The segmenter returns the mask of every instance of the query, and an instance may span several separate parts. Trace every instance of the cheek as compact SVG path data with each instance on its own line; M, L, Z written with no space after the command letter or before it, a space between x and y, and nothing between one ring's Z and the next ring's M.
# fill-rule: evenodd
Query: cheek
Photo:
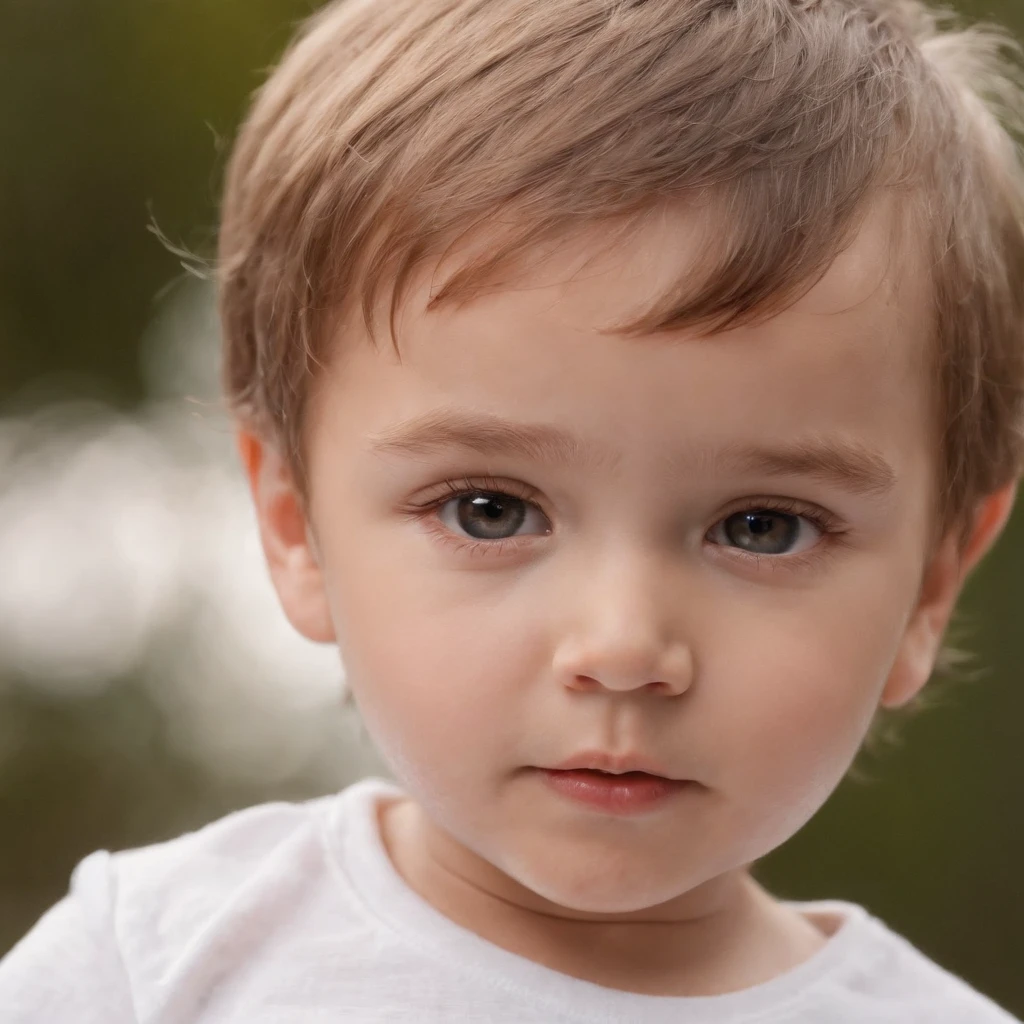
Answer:
M862 588L833 592L830 598L795 603L768 614L762 606L757 627L747 632L742 645L717 643L706 684L721 742L722 787L759 854L799 829L817 811L845 775L874 716L885 681L896 657L909 597L891 585L877 588L875 600L868 600Z
M424 769L447 779L470 763L480 768L514 758L513 740L528 731L530 681L542 677L541 642L513 594L499 597L470 572L447 580L426 572L420 579L407 563L388 572L386 560L375 560L372 572L351 563L330 573L331 601L342 661L368 730L398 776L422 778Z

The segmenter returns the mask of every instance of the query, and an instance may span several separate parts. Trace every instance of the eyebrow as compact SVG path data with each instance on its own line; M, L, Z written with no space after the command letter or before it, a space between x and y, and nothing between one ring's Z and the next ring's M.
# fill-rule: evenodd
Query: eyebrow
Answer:
M431 457L456 449L487 457L509 455L562 468L615 466L621 457L603 452L562 429L549 424L513 423L491 415L441 409L412 418L369 437L369 452L378 456ZM731 445L715 451L676 453L666 458L668 472L683 474L693 471L695 466L726 468L738 472L801 476L833 484L851 492L868 496L882 496L893 488L897 475L880 453L849 439L823 436L802 440L766 445Z

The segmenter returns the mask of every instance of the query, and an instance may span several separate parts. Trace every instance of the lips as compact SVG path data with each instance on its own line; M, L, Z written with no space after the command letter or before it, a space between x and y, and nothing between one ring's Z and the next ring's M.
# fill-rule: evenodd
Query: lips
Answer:
M641 771L614 773L586 768L578 769L543 769L538 773L552 790L575 805L587 807L605 814L628 815L649 813L697 791L695 784L684 780L674 780Z
M550 766L547 770L564 771L587 770L618 776L631 774L640 774L665 779L674 779L667 769L652 760L641 755L633 754L617 755L601 751L583 751L554 766Z

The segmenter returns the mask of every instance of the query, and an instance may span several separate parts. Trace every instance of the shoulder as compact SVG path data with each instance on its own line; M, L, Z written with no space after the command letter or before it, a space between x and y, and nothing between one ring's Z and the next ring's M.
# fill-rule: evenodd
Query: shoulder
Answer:
M339 794L301 802L270 802L235 811L197 829L163 842L115 853L101 851L82 863L77 871L87 871L91 860L107 864L107 870L115 873L122 892L135 888L148 890L174 884L184 875L191 886L197 883L232 884L268 860L315 841L323 823L338 803Z
M1021 1024L1018 1020L994 1001L973 988L968 982L935 962L917 947L878 918L865 913L860 933L862 961L872 994L884 1003L901 1007L905 1020L926 1020L931 1024Z
M327 904L346 899L331 844L347 828L354 801L345 798L367 788L365 781L333 795L304 802L263 804L234 812L199 829L166 842L116 853L100 851L83 860L73 874L69 902L87 909L84 916L102 922L107 941L114 949L141 1019L168 1017L187 1019L192 1012L188 1001L215 987L216 978L243 969L261 947L273 947L280 937L297 932ZM345 917L343 901L335 909Z
M129 971L167 968L181 952L214 941L217 934L250 928L258 916L263 930L279 923L289 910L316 896L334 881L332 854L326 837L344 826L345 791L303 802L270 802L235 811L200 828L167 841L119 852L99 851L84 859L73 872L69 899L106 918Z
M118 853L102 850L88 856L75 867L67 897L48 911L0 964L0 1002L5 1006L4 1021L71 1020L114 1024L153 1017L167 985L195 958L201 963L222 961L224 948L238 945L239 923L252 933L253 916L271 904L286 905L300 884L322 887L323 870L317 869L326 824L339 796L292 804L271 803L235 812L205 827L166 842ZM280 915L265 914L264 924L271 928Z
M80 863L72 878L72 894L83 900L108 903L119 937L140 944L158 943L167 948L181 947L228 908L279 896L296 885L297 871L307 887L321 880L328 867L323 835L342 804L341 793L303 802L272 802L233 812L192 832L161 843L115 853L100 851Z

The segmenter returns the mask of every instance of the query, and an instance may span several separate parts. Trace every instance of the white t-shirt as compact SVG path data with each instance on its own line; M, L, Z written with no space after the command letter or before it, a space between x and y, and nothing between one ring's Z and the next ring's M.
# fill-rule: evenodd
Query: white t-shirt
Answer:
M0 1019L5 1024L345 1024L360 1022L515 1024L962 1024L1011 1024L1013 1017L933 962L856 904L833 900L793 904L804 911L840 915L843 924L810 960L765 984L717 997L663 997L629 993L573 978L500 948L452 922L405 884L386 853L377 828L376 801L402 791L385 779L369 777L333 796L298 804L275 803L249 808L170 842L116 854L94 853L75 869L69 896L52 908L0 964Z

